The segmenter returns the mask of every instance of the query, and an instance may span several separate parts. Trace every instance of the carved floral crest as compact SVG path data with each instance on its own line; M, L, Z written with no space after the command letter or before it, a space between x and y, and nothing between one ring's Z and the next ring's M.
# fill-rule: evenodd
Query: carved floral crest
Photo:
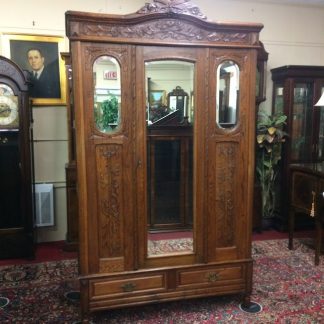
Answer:
M144 4L146 5L136 12L140 14L151 13L170 13L185 14L195 16L202 19L208 19L200 10L196 5L192 4L190 0L153 0L153 2Z

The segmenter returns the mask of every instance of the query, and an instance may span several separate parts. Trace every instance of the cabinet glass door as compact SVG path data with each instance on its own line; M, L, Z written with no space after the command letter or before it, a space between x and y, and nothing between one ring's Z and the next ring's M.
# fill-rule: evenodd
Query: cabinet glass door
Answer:
M318 107L320 112L319 125L319 131L318 144L317 157L318 161L323 161L324 159L324 107ZM322 87L321 91L321 95L324 91L324 87Z
M293 97L292 118L290 138L291 138L291 162L300 161L311 161L312 157L312 129L313 91L314 91L312 83L308 83L296 83L293 91Z
M274 94L275 92L274 101L274 113L276 114L280 114L284 113L283 98L283 90L284 92L283 84L275 84L274 87L275 87Z

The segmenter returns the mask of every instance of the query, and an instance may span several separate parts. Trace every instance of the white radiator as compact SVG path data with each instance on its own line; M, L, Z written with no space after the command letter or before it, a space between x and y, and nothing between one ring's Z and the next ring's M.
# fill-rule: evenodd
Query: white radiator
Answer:
M36 215L36 227L50 226L54 226L54 205L53 184L35 184L35 193Z

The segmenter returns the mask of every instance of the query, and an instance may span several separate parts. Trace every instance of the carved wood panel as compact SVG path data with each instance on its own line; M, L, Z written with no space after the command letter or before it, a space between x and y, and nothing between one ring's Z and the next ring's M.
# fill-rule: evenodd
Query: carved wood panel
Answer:
M98 203L99 231L99 258L113 258L123 256L123 224L122 220L123 212L123 207L122 203L123 199L123 190L122 181L123 177L122 162L122 145L108 144L106 145L97 145L96 150L96 155L98 178L97 189L98 193L97 198Z
M114 38L118 38L122 37L130 39L145 39L149 40L158 39L165 41L194 41L199 42L232 43L248 44L252 41L249 33L239 32L208 31L185 22L170 18L171 19L157 19L153 24L152 22L142 23L131 27L122 25L120 26L95 23L80 27L79 29L74 31L74 34L87 36L96 35Z
M216 235L215 239L217 248L234 246L234 236L235 232L233 230L236 226L235 221L236 223L235 217L236 195L237 171L238 169L236 165L238 149L238 144L231 142L223 143L215 143L215 152L217 157L215 165L215 170L214 178L215 184L214 186L216 190L213 194L214 203L215 205L215 221Z

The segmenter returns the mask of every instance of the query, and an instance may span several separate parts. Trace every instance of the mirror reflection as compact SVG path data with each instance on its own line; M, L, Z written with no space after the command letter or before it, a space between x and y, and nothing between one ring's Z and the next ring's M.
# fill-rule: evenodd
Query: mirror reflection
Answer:
M217 72L217 87L216 92L217 96L216 101L216 122L219 127L224 128L230 128L234 127L237 123L237 119L239 106L239 67L235 62L231 61L225 61L218 67Z
M179 121L182 122L187 123L189 120L189 114L188 107L189 97L187 93L179 86L177 86L173 91L168 94L168 107L170 111L179 111Z
M147 82L146 94L147 100L147 182L148 208L147 213L148 235L148 249L147 253L149 257L167 255L189 253L193 252L193 165L193 132L194 110L193 102L194 76L194 63L177 60L160 60L156 61L146 62L145 67Z
M97 58L93 65L94 99L94 114L95 124L98 130L107 134L116 132L119 129L121 121L121 89L120 66L116 59L110 56L102 56Z

